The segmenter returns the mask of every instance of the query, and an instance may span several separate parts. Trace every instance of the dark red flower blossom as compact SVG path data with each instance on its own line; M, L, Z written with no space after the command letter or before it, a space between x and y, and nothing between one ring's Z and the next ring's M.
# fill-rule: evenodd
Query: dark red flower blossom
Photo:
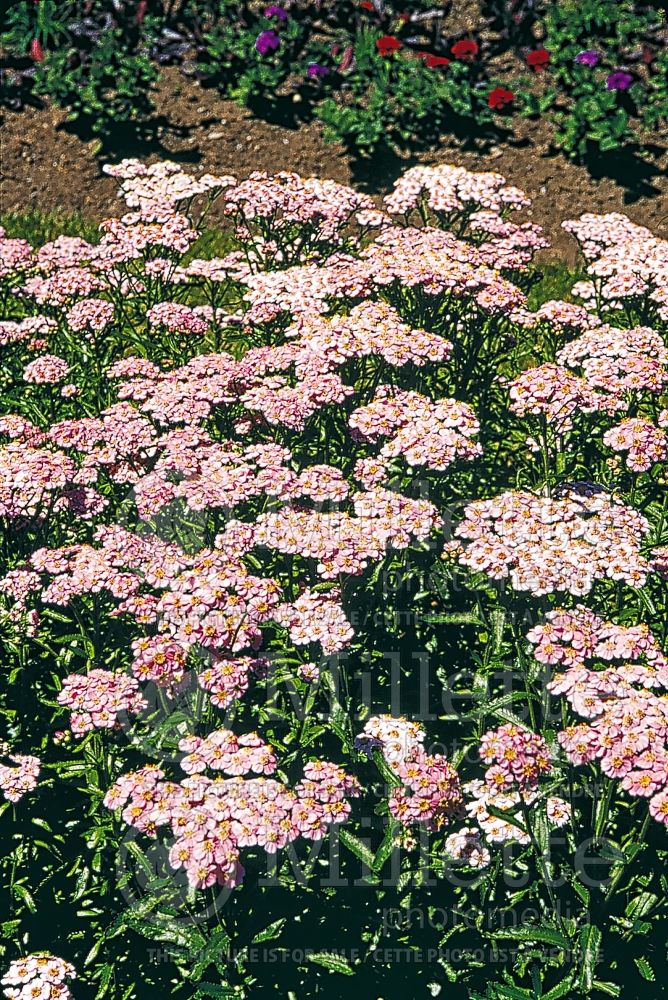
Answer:
M374 6L371 0L361 0L360 7L365 10L370 11L374 11Z
M448 58L432 54L426 54L425 63L427 67L432 68L444 67L449 65L450 61Z
M465 61L472 61L479 52L479 46L473 39L462 39L454 44L451 49L452 54L458 59Z
M549 64L550 60L550 54L546 49L542 48L529 52L526 58L527 64L536 71L539 71Z
M398 50L402 47L402 43L395 36L389 35L385 35L376 40L376 48L382 57Z
M44 51L39 40L35 38L33 38L30 44L29 52L32 59L36 62L40 62L44 61L45 57Z
M514 99L514 95L512 91L502 86L498 86L491 91L488 96L488 106L494 110L501 110L512 103Z
M137 27L141 25L145 17L147 10L147 0L139 0L135 14L134 23Z

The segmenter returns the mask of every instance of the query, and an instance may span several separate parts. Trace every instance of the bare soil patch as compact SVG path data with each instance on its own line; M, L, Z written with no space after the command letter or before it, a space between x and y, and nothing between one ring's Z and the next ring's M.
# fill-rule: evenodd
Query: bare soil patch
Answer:
M81 138L66 121L64 114L51 106L31 107L19 112L6 112L0 130L0 212L36 207L45 210L79 211L98 221L119 209L115 182L101 173L101 162L126 156L173 159L196 170L230 173L243 178L254 170L289 170L351 183L381 196L405 168L415 163L456 163L474 170L496 170L529 194L534 203L529 216L547 230L555 249L571 261L574 256L572 241L560 229L561 221L587 212L621 212L668 238L668 175L666 169L668 136L659 136L646 157L628 152L585 167L572 164L550 146L550 126L543 122L520 121L513 131L494 137L446 136L436 150L400 157L386 152L369 160L355 160L341 146L324 143L319 122L299 120L300 107L283 109L281 122L254 117L249 111L184 78L175 67L163 70L155 98L158 113L148 134L140 136L127 129L113 137L107 152L95 158L94 143Z

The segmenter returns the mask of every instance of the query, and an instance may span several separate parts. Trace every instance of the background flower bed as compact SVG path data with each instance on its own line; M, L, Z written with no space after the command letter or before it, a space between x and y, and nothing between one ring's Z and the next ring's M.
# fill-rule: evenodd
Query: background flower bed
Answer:
M445 169L409 173L385 203L397 225L356 192L289 177L192 181L178 170L121 165L131 214L107 224L100 249L79 240L59 240L32 253L24 243L3 239L6 371L4 515L12 521L5 554L8 652L4 720L12 754L40 753L41 772L28 763L15 817L6 806L6 867L13 911L4 926L10 956L47 947L75 963L74 996L156 996L169 982L198 997L275 991L277 981L296 994L341 996L343 977L381 995L540 996L633 995L662 974L664 772L650 775L649 813L636 766L579 750L566 723L584 714L587 739L625 699L645 698L637 733L665 701L631 687L646 680L665 687L665 664L646 627L665 643L665 384L666 244L620 218L586 219L570 226L585 250L592 286L581 280L568 296L588 304L544 303L531 262L541 232L507 218L510 206L529 208L521 193L496 177ZM364 789L337 773L322 801L340 806L341 877L303 885L288 855L281 854L277 885L260 883L266 861L261 823L244 851L247 884L220 897L177 880L178 856L155 853L141 817L154 799L150 780L123 816L114 813L125 786L108 793L118 776L157 759L172 776L222 766L216 745L196 742L222 725L259 730L274 743L282 781L300 782L305 767L335 759ZM226 716L190 687L175 708L171 703L182 662L129 647L135 628L152 634L151 603L160 592L194 596L190 579L208 579L211 542L226 559L245 552L254 573L276 573L294 603L306 581L331 614L328 628L302 604L306 634L283 608L272 627L267 605L253 604L234 636L260 623L278 688L276 704L264 701L261 670L245 697L233 678L235 714ZM195 244L197 234L171 206L220 187L236 240ZM330 566L327 531L297 529L297 555L282 517L322 524L348 510L347 488L358 489L347 563ZM207 692L225 696L230 675L208 676L175 600L162 608ZM610 883L578 878L577 850L592 831ZM379 552L374 517L384 518L386 476L392 489L391 544ZM243 524L263 525L254 556L243 528L222 515L230 489ZM94 718L77 711L76 685L101 685ZM121 687L115 711L104 704L120 678L140 680L146 707ZM59 915L73 900L67 941L51 937L53 900ZM241 755L271 774L276 764L254 740ZM322 638L353 643L340 661L321 657ZM327 382L308 369L310 350L334 365ZM485 803L483 780L507 786L508 799ZM425 716L423 695L441 702L445 690L457 703ZM15 759L1 772L4 794L15 796ZM433 948L432 960L400 960L394 952ZM460 777L466 798L468 834L457 814ZM268 943L281 951L256 963L252 946ZM414 663L417 640L424 646L428 685ZM555 670L554 703L545 692L545 664ZM421 725L377 717L417 713ZM134 570L147 603L132 603ZM471 916L454 928L448 915L463 908ZM338 601L354 623L354 637L338 616ZM517 817L518 787L532 808ZM122 626L114 608L130 596ZM227 398L230 375L244 384ZM426 775L438 790L419 794ZM395 840L404 858L393 872ZM665 738L654 714L656 747ZM305 698L305 718L290 691Z
M17 107L31 93L48 95L85 128L104 136L119 122L146 119L157 65L173 62L259 112L320 117L328 138L343 141L352 151L366 155L380 148L412 148L432 144L445 132L458 128L492 130L515 112L537 117L549 115L556 123L555 142L570 156L580 160L630 144L648 143L668 115L666 25L660 5L591 0L581 4L503 0L438 8L425 2L388 4L382 1L330 5L314 2L275 4L237 3L226 0L165 4L143 0L67 2L20 0L6 12L4 38L7 61L1 82L5 101Z
M156 100L162 112L154 120L155 136L145 141L123 131L115 147L116 156L140 154L150 159L165 157L212 172L236 172L241 178L258 168L271 172L277 169L294 170L303 175L328 176L340 182L357 185L377 198L391 188L394 178L412 162L455 163L478 170L481 156L488 156L486 163L526 190L532 199L531 217L544 227L556 252L571 265L576 261L574 245L561 228L562 219L591 210L602 212L621 211L664 236L668 230L668 178L657 162L618 153L593 178L584 167L566 160L550 147L550 132L547 124L523 119L501 145L489 140L445 138L435 151L406 159L388 154L375 156L368 164L354 160L340 144L324 144L318 123L308 123L296 129L262 121L215 91L184 82L177 67L165 67L158 82ZM20 112L7 112L2 129L3 170L0 179L0 214L24 213L28 203L40 211L84 215L95 223L117 211L118 199L114 181L102 173L91 148L94 140L84 143L57 108L27 108ZM210 219L220 222L216 204Z

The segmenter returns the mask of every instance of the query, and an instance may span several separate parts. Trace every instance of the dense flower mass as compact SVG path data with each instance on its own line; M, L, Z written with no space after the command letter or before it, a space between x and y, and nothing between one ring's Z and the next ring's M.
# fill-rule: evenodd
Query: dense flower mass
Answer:
M498 213L506 209L516 210L527 206L529 201L523 192L507 184L504 177L497 173L471 173L464 168L451 165L442 165L435 167L414 167L405 172L396 184L393 192L384 198L385 209L394 214L406 215L419 208L422 203L435 212L446 216L452 213L471 213L484 209Z
M559 591L579 595L588 593L596 581L602 579L623 580L631 586L642 586L651 567L640 551L649 526L639 513L614 501L602 491L583 496L579 490L567 489L561 498L546 498L519 491L507 492L489 501L475 501L466 508L464 518L455 531L467 543L454 550L462 564L498 580L509 578L514 588L538 595Z
M572 427L572 419L575 414L586 414L600 411L609 412L622 407L618 401L592 389L587 379L570 374L567 370L557 365L545 364L538 368L526 370L512 382L509 391L511 402L511 410L521 416L529 415L543 415L555 432L561 434Z
M587 213L578 220L570 220L562 224L566 230L574 235L587 262L589 279L575 286L573 290L604 313L613 311L629 301L639 301L646 307L640 312L663 321L668 318L668 241L655 236L649 229L631 222L626 216L616 213L601 215Z
M620 779L622 787L630 796L648 798L650 815L668 825L668 697L660 692L668 690L668 662L646 625L626 627L607 622L583 606L572 611L560 610L548 613L545 624L536 626L527 637L536 647L535 655L542 662L560 667L547 687L555 695L562 695L576 714L587 721L568 726L557 737L569 761L578 766L597 760L605 776Z
M656 463L668 457L668 438L664 430L660 427L656 427L652 422L642 418L627 418L619 424L607 431L603 438L604 443L616 451L627 452L627 466L634 471L645 471L649 469Z
M442 754L426 754L422 745L425 735L424 731L419 725L402 718L380 716L370 718L356 741L358 748L364 752L378 750L401 783L391 791L388 805L391 815L405 827L421 822L431 829L439 829L448 823L461 810L462 800L458 773Z
M17 802L28 792L32 791L37 785L41 764L40 760L36 757L31 755L15 754L9 752L9 747L5 746L0 748L11 764L0 764L0 789L5 799L13 803Z
M69 367L67 363L64 359L51 355L45 355L28 364L24 370L24 377L25 381L39 384L45 384L56 383L62 381L69 371Z
M5 988L2 993L10 1000L74 1000L66 980L76 978L76 972L73 966L61 958L48 954L32 954L12 962L0 981Z
M374 441L382 437L389 438L379 452L378 459L384 466L394 457L402 456L410 466L424 465L442 472L458 458L472 459L481 453L480 445L470 439L479 432L479 425L470 406L451 400L442 400L434 403L417 393L396 391L390 386L380 386L370 404L354 411L348 423L361 439Z
M515 725L509 724L486 733L481 737L480 752L481 759L491 765L485 773L485 782L501 791L516 787L522 790L535 786L541 777L551 771L550 755L544 738L537 734L528 732Z
M94 669L87 676L71 675L65 679L62 690L58 696L59 703L71 711L70 724L73 733L80 736L94 728L113 728L118 724L118 713L129 713L136 714L146 707L146 702L139 692L137 681L131 677L100 669Z
M234 886L243 879L244 870L240 860L240 848L261 846L269 855L300 837L310 840L321 840L330 825L343 822L351 810L346 797L359 794L359 784L339 767L324 761L307 764L301 781L293 789L272 778L241 778L247 772L270 773L275 769L275 758L255 733L236 738L232 733L224 730L212 734L205 742L193 736L181 741L181 748L190 751L181 763L190 776L177 783L165 780L164 772L155 766L122 776L107 793L104 803L111 809L121 809L124 820L141 831L155 835L158 827L169 826L174 839L169 852L169 863L172 869L184 868L190 886L201 888L216 884ZM236 777L211 779L200 773L207 767Z
M665 657L666 480L668 457L667 243L620 215L588 216L565 225L582 247L585 275L564 298L544 296L533 258L548 244L538 224L521 220L530 200L498 174L445 165L407 169L381 204L340 183L292 174L194 177L176 164L124 160L106 170L118 181L126 213L101 224L98 242L60 236L36 248L0 233L0 343L7 397L0 415L0 625L6 661L0 716L5 727L0 776L13 911L4 937L15 958L3 982L8 998L68 997L71 966L45 955L18 959L18 947L49 947L47 919L38 934L33 914L72 898L71 955L89 992L145 996L180 983L243 993L225 979L233 941L237 980L249 983L248 946L284 935L279 947L292 948L282 902L309 892L304 941L321 926L313 873L336 920L337 891L348 878L388 905L470 906L477 916L464 932L476 946L487 939L481 899L506 914L526 898L542 920L536 942L555 944L559 961L540 968L541 995L568 995L592 973L581 957L598 943L592 915L610 912L610 927L629 929L633 896L664 893L644 858L662 870L657 838L668 823L668 668ZM280 41L246 53L269 74L303 21L301 7L266 7L261 27ZM124 927L176 948L173 969L130 968ZM611 882L579 892L577 853L582 843L610 844ZM372 16L401 43L371 57L390 74L411 52L408 24L374 3ZM475 70L477 43L459 36L448 68L431 63L444 88ZM226 223L225 249L208 252L198 224L216 199ZM516 964L535 952L530 923L503 968L504 984L528 994ZM478 964L451 960L446 975L482 997ZM290 996L322 992L285 963L280 967ZM364 941L377 941L376 903L359 913ZM356 973L328 948L319 969ZM333 68L360 55L313 53ZM32 835L16 847L19 820Z

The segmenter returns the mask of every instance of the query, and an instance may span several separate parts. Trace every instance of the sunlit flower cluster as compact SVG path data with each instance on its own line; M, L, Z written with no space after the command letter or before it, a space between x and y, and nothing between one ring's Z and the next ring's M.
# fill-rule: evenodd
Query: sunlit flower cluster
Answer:
M649 469L656 463L665 459L668 455L668 438L665 431L648 420L641 418L627 418L604 434L602 441L616 452L627 452L626 461L628 468L634 471L645 471Z
M388 804L391 815L404 826L421 823L432 829L440 829L461 811L462 799L458 773L442 754L427 754L423 747L425 735L422 727L403 718L383 715L371 717L354 742L358 750L371 756L377 750L401 783L391 790Z
M579 370L592 388L602 390L617 396L640 391L660 393L668 383L668 351L660 335L648 327L639 327L623 330L607 326L601 326L582 333L558 352L558 359L561 364Z
M0 232L0 343L9 403L0 418L0 517L5 528L0 567L0 616L9 676L0 705L11 740L0 763L0 792L12 803L37 787L41 767L50 777L18 811L65 789L55 837L79 824L71 811L82 803L89 851L100 822L109 847L150 838L160 886L199 903L193 889L238 887L246 865L351 822L339 845L377 873L396 846L403 879L415 874L409 854L420 838L440 865L465 867L480 886L507 861L494 852L508 842L524 871L542 875L546 837L561 826L574 838L629 809L628 797L649 800L649 814L668 825L668 665L662 649L662 583L668 575L663 485L668 457L668 351L661 333L668 311L668 245L621 216L588 216L567 226L582 244L587 274L569 295L534 306L534 255L548 243L538 225L509 215L530 201L499 174L448 166L409 168L382 203L336 182L289 174L194 177L176 164L125 160L106 171L118 180L126 214L103 221L97 242L61 236L35 249ZM31 955L12 965L3 983L10 998L69 997L70 965ZM198 227L216 198L226 226L226 250L208 260ZM608 791L594 809L570 796L582 765L603 771ZM397 715L417 693L430 725ZM464 705L461 717L433 702L449 686ZM30 743L49 712L59 729L36 745ZM541 615L524 642L517 615ZM548 860L553 874L571 873L562 851ZM462 58L478 43L460 38Z
M541 415L548 421L556 433L561 434L572 427L572 419L575 414L590 414L598 411L609 412L622 407L621 402L593 389L585 378L574 375L560 365L546 364L536 368L528 369L516 378L509 387L510 409L519 416L532 415Z
M37 786L41 765L40 759L32 755L18 754L12 753L8 745L0 743L0 752L11 764L0 763L0 790L7 801L14 803L18 802L25 794L33 790Z
M532 841L527 826L527 816L538 796L537 790L501 790L497 787L488 785L485 781L477 779L463 784L463 791L466 798L465 809L470 818L476 822L488 843L493 844L501 844L508 841L514 841L521 845L527 845ZM569 804L558 796L549 796L545 803L546 818L551 827L558 828L568 824L573 813ZM499 811L507 816L498 816Z
M20 958L11 962L0 982L4 988L3 995L10 1000L73 1000L73 996L66 981L76 978L76 971L72 965L59 957L48 954L30 954L24 958Z
M486 732L480 739L480 756L484 762L491 765L485 773L485 780L488 785L501 791L513 788L518 788L523 791L536 785L541 777L550 773L552 766L548 746L542 736L513 724L507 724L495 730Z
M547 498L520 491L506 492L491 500L475 501L467 506L463 519L457 527L456 535L468 543L461 547L458 558L463 565L499 580L508 578L515 589L538 595L559 591L580 595L588 593L598 579L621 580L636 588L644 583L650 567L640 550L649 527L646 519L636 511L615 502L602 490L583 495L572 488L558 498Z
M140 713L147 705L139 690L139 685L133 677L98 668L92 670L86 675L72 674L65 678L62 690L58 696L58 702L70 710L70 725L73 733L79 737L96 728L112 729L119 725L118 715L132 715Z
M446 164L433 167L419 166L407 170L395 185L393 192L384 199L385 209L394 214L408 214L425 203L427 207L440 214L448 215L482 208L496 212L508 209L517 209L529 206L531 202L522 191L506 184L505 178L497 173L471 173L464 168Z
M582 296L603 310L614 310L630 301L644 302L655 310L657 317L664 320L668 319L668 241L657 237L645 227L632 223L626 216L616 213L601 215L586 213L579 220L564 222L563 227L577 238L588 265L591 282L584 283L580 289Z
M668 689L668 663L647 626L620 626L604 620L584 607L571 611L561 610L548 613L546 622L534 628L527 637L536 647L536 657L546 663L558 665L562 668L547 685L553 695L562 695L576 714L587 721L566 727L558 735L559 742L570 762L577 766L597 761L606 777L620 779L622 788L632 796L648 798L650 814L660 822L668 823L668 698L664 692ZM603 661L603 669L596 667L596 661Z
M224 729L204 742L195 737L183 739L182 746L192 752L183 759L191 775L179 783L167 780L161 768L150 767L122 776L105 795L105 806L121 811L125 822L155 837L159 827L170 826L173 839L169 852L169 864L172 869L184 869L189 885L200 888L216 884L233 887L242 880L244 872L240 859L241 848L259 846L271 854L301 836L309 840L321 840L331 825L344 822L351 810L347 797L359 794L359 784L339 767L326 761L315 761L305 765L303 779L292 788L272 778L244 778L240 776L252 770L272 772L272 754L254 734L237 738ZM207 766L235 776L230 778L209 778L200 773Z
M466 404L451 400L432 401L418 393L401 391L387 385L378 386L372 403L353 411L348 424L360 439L373 442L382 437L389 438L378 453L378 460L384 467L393 458L401 456L410 467L423 465L442 472L458 459L472 460L481 454L481 446L471 438L479 433L479 424L471 408Z

